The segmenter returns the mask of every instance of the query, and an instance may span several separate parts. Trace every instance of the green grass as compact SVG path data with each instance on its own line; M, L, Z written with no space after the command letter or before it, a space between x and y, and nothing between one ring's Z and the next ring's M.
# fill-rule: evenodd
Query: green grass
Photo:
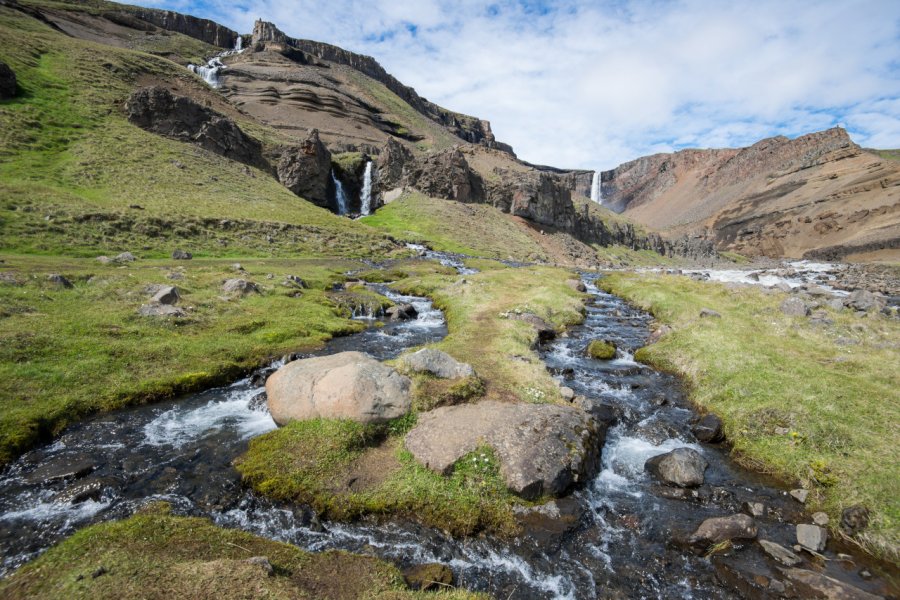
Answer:
M0 270L20 284L0 283L0 462L6 462L36 442L58 432L66 423L93 412L163 398L221 383L280 353L319 346L332 336L361 330L362 324L348 319L355 294L334 294L324 291L332 282L342 280L341 272L360 264L336 259L240 260L246 271L236 274L226 260L142 261L123 266L102 265L92 260L9 255L0 255ZM187 317L173 322L138 316L137 309L150 298L143 290L149 284L173 284L184 292L178 306L193 307ZM225 298L220 288L223 280L235 277L250 279L263 287L263 293L241 299ZM295 298L293 290L280 284L289 273L304 278L311 287ZM61 273L75 283L74 289L60 289L46 281L49 273ZM172 281L165 276L182 272L183 280ZM379 301L370 294L360 301Z
M96 525L83 529L0 582L0 595L11 600L28 598L71 599L161 600L171 598L218 599L266 598L274 600L300 598L338 600L396 600L424 598L472 600L483 596L459 590L426 593L407 590L398 568L376 558L337 551L309 553L287 544L268 540L241 531L219 528L205 519L170 516L165 508L156 506L126 520ZM265 556L273 568L272 576L246 559Z
M802 483L812 490L808 507L827 511L836 527L842 509L860 502L872 511L872 525L857 539L869 552L897 563L900 559L900 460L896 451L897 425L900 420L900 378L898 374L900 323L872 313L864 320L846 313L829 313L833 326L816 326L806 319L786 317L778 308L784 294L767 295L756 289L730 290L721 285L695 282L681 276L614 274L601 279L603 287L652 312L660 320L673 326L675 331L636 355L657 366L681 374L689 384L691 397L696 404L721 416L736 458L752 468L777 475L790 484ZM704 306L722 313L722 319L700 319L698 313ZM790 435L776 435L775 428L789 428Z

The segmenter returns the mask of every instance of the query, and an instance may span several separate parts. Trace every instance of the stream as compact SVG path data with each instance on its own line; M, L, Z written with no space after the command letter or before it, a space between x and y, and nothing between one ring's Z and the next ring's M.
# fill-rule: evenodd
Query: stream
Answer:
M603 446L601 472L574 494L547 507L547 513L561 512L573 516L572 525L559 531L549 527L514 540L500 540L486 535L458 541L436 530L405 521L341 523L321 522L308 508L277 505L244 488L230 463L246 449L248 439L275 428L262 400L264 377L282 364L280 360L235 383L172 401L105 414L69 427L54 442L28 452L0 473L0 575L6 574L76 530L93 523L125 518L150 501L168 501L176 514L206 516L221 526L238 528L314 551L337 549L373 554L404 567L429 561L451 565L460 587L487 591L498 598L743 598L739 575L725 588L721 582L734 573L772 574L772 566L754 543L708 560L670 542L675 536L692 531L704 518L741 512L744 502L763 502L768 515L757 519L761 537L789 547L794 543L794 522L803 522L802 507L773 483L735 467L721 448L697 443L690 430L692 413L676 379L634 362L633 352L646 343L652 317L597 289L593 276L584 276L591 298L585 321L539 351L559 383L610 408L618 418ZM330 341L324 349L308 356L358 349L384 361L416 346L441 340L447 333L443 315L425 298L402 296L379 285L370 286L397 302L412 302L418 311L416 320L389 324ZM704 486L686 497L674 497L673 488L658 487L644 471L644 462L651 457L685 445L701 452L709 463ZM860 565L829 559L823 572L866 590L873 585L859 576ZM594 337L614 340L619 350L614 361L585 359L584 346ZM427 256L469 274L458 257L424 250Z

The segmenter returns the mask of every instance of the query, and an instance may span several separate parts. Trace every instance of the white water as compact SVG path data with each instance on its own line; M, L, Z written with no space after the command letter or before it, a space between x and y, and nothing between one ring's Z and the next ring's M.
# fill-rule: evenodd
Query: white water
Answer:
M602 204L601 171L594 171L592 179L591 191L590 195L591 200L599 204Z
M228 56L243 53L242 38L239 34L235 43L235 47L230 50L226 50L216 55L209 60L206 65L198 65L190 64L186 67L192 72L203 78L206 83L214 88L218 88L221 84L219 73L227 67L221 59Z
M818 263L806 261L794 261L781 268L748 270L734 269L696 269L684 270L683 274L705 274L710 281L770 287L785 284L791 288L797 288L812 283L816 284L836 296L846 296L847 292L833 288L829 283L836 279L835 273L845 267L841 265L829 263Z
M372 173L372 161L368 161L365 168L362 189L360 197L361 209L361 215L367 215L371 214Z
M333 169L331 172L331 177L335 190L335 197L337 209L337 213L340 215L346 215L348 212L348 200L341 181L337 178Z

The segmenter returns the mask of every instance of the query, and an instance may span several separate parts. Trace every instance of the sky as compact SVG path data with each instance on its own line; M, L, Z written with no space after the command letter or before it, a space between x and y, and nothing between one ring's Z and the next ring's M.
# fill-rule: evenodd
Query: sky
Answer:
M900 0L648 0L644 1L530 0L241 0L138 0L139 4L171 9L215 20L242 33L249 33L257 17L274 23L289 36L326 42L376 58L386 70L424 97L447 108L489 120L497 139L512 145L519 157L530 162L569 168L606 169L644 155L687 148L745 146L772 135L795 136L840 125L863 147L900 148Z

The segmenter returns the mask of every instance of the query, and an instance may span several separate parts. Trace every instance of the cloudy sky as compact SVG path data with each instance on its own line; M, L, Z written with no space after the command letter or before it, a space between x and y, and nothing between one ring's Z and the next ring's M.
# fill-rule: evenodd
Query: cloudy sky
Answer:
M744 146L771 135L793 136L838 125L846 126L855 142L867 147L900 148L900 0L731 0L603 0L501 0L494 2L459 0L138 0L139 4L168 8L210 18L246 34L257 17L274 22L290 36L329 42L376 58L389 72L427 98L450 109L489 119L498 139L511 144L522 159L554 166L607 169L642 155L691 147Z

